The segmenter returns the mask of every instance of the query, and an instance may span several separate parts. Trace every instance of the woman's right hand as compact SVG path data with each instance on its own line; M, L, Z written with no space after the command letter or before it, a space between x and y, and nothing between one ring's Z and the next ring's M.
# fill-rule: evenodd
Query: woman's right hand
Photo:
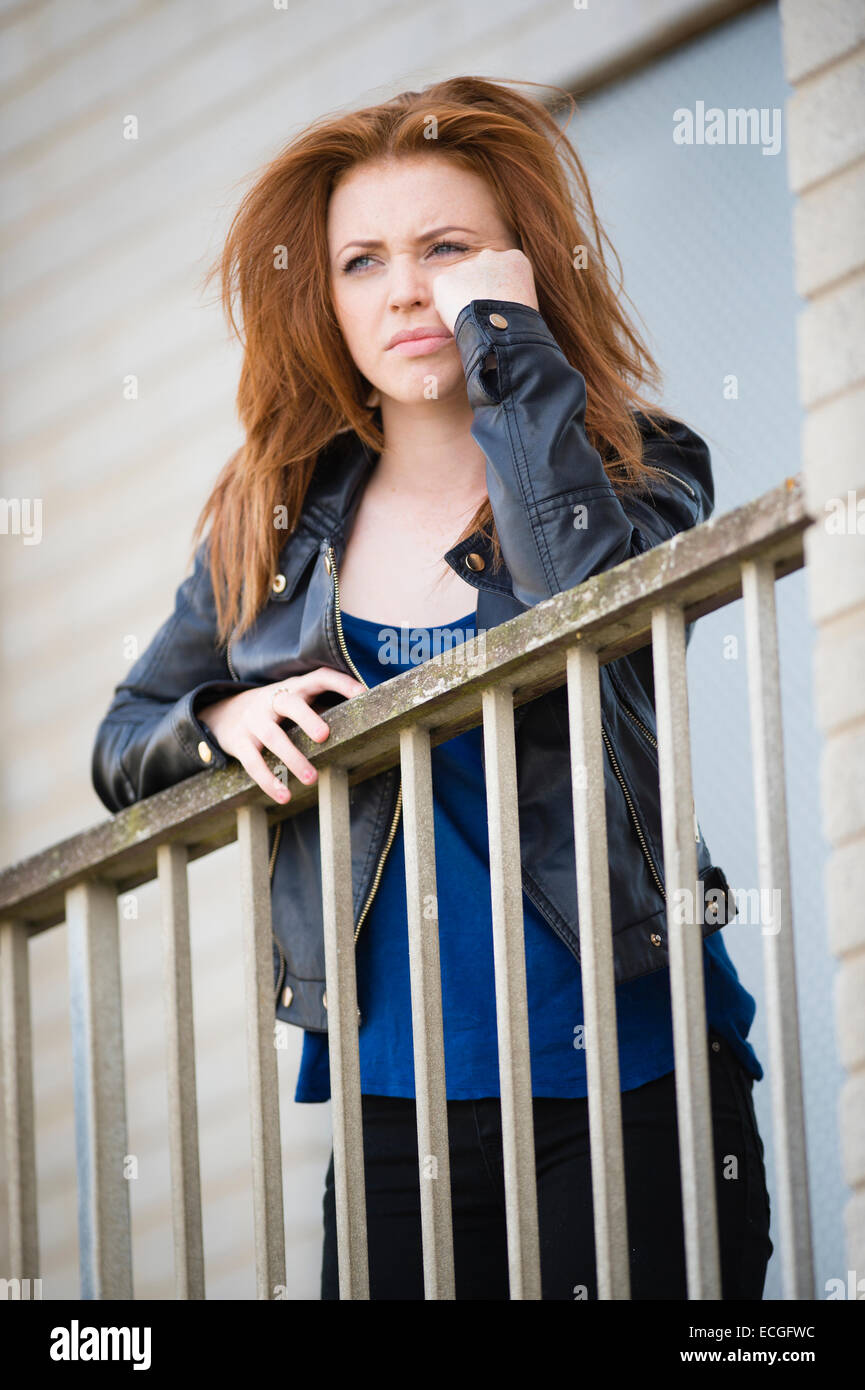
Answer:
M278 803L287 803L292 793L269 768L260 750L267 748L304 783L311 784L317 779L316 769L294 744L279 722L287 718L317 742L324 742L331 728L310 706L309 700L326 691L334 691L349 698L368 688L346 672L322 666L303 674L228 697L196 711L197 716L211 731L224 752L238 760L251 778Z

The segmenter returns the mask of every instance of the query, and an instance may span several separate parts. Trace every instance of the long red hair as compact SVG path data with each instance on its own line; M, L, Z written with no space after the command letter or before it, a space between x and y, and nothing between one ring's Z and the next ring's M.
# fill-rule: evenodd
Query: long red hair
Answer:
M615 486L645 488L652 470L642 462L643 437L632 412L636 406L657 423L662 412L639 392L640 385L660 386L660 371L622 308L621 263L598 219L583 165L551 111L538 101L480 76L454 77L362 109L323 117L309 125L259 174L234 215L222 254L206 279L219 275L225 313L244 350L236 403L246 442L225 464L199 516L193 536L193 552L209 519L209 557L221 643L249 628L266 602L282 545L297 523L319 452L342 430L351 429L377 454L385 445L378 418L366 403L371 388L349 355L332 305L326 224L329 197L338 179L356 165L388 157L445 153L487 180L533 269L540 312L566 357L586 378L586 433ZM453 545L481 529L490 537L497 564L501 551L489 500L485 501ZM616 260L619 280L614 284L603 252L606 243ZM575 270L575 252L585 247L585 266ZM436 139L429 140L430 117L435 116Z

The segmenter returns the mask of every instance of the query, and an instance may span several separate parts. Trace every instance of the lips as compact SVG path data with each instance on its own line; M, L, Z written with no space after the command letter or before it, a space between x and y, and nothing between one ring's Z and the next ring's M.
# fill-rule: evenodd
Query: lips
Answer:
M452 334L441 328L429 326L407 330L403 330L393 336L387 346L387 350L405 344L422 343L431 345L435 341L442 342L452 338Z

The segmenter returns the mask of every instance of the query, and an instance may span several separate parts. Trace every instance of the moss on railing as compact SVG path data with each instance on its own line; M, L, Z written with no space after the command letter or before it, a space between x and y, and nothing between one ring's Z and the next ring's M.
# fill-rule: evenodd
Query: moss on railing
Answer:
M291 739L318 767L337 762L347 767L352 784L399 763L399 732L422 717L438 743L482 722L482 690L503 683L512 687L517 706L565 682L567 650L577 641L587 640L597 647L602 664L650 641L652 608L667 600L683 604L687 622L741 597L741 561L759 555L773 558L777 578L803 565L803 533L811 521L805 509L798 475L746 505L703 524L547 600L423 664L325 711L332 732L323 746L295 728ZM278 808L236 762L225 768L206 770L0 872L0 916L24 918L40 930L65 919L65 890L84 876L105 878L122 893L156 876L156 847L170 840L184 843L192 860L236 839L236 809L248 803L266 803L271 822L296 814L316 801L318 790L291 779L292 800ZM282 765L267 751L265 759L275 771Z

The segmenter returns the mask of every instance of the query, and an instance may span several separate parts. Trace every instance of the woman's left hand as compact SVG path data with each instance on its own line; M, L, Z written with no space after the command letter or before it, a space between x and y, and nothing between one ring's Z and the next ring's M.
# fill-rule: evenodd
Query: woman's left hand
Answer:
M451 333L460 311L474 299L513 301L535 309L539 309L531 263L521 250L515 249L500 251L484 248L473 258L460 261L439 271L433 282L432 290L436 312Z

